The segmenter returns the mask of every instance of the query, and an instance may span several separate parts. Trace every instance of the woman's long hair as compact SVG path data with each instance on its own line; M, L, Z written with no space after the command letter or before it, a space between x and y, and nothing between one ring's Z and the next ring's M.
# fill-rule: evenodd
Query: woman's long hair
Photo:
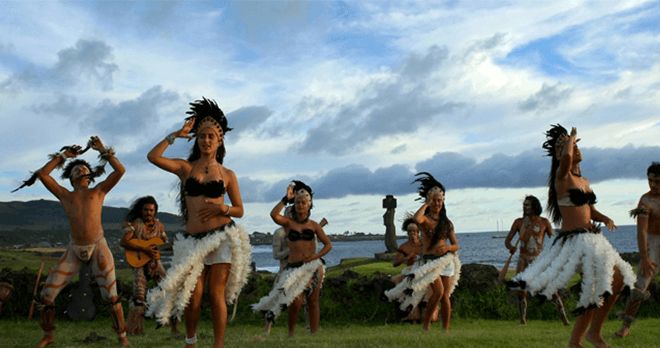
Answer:
M419 182L420 184L417 190L420 196L417 200L424 199L425 203L429 193L433 187L439 187L444 192L446 192L444 186L439 182L430 174L427 172L421 172L414 175L417 176L421 176L413 181L412 184ZM440 214L438 222L431 241L431 246L433 246L443 239L447 238L448 234L449 234L450 222L446 214L446 204L443 204ZM429 210L428 207L424 214L429 214Z
M558 203L557 192L555 183L556 179L556 174L560 164L560 162L556 155L556 144L558 139L564 135L568 136L568 131L563 127L558 124L552 126L552 128L545 133L546 139L542 146L547 152L547 156L552 157L551 169L548 178L548 186L549 186L547 207L552 221L557 225L561 224L562 218L561 212Z

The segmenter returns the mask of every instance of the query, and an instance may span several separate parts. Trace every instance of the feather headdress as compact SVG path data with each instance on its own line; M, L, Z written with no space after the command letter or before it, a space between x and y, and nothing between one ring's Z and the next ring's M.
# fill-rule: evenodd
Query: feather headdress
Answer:
M417 191L419 193L420 197L415 200L418 200L422 199L426 200L429 192L433 190L435 187L439 188L442 192L446 192L446 191L443 185L435 179L432 175L427 172L421 172L414 175L417 176L423 175L423 177L418 178L414 180L411 184L418 182L420 184Z
M191 115L185 119L187 120L194 119L195 123L191 131L191 134L196 137L200 130L206 127L212 127L218 132L222 129L223 134L233 130L229 128L227 119L224 114L215 101L202 97L202 100L197 100L189 104L191 106L190 110L185 113Z

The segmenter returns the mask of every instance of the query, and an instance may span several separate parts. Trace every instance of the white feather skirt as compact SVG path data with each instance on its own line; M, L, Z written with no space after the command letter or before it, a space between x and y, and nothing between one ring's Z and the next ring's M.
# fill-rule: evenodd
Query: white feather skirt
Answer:
M451 295L458 283L460 276L461 263L457 253L448 252L440 258L433 260L418 260L409 271L401 271L405 275L404 279L393 288L384 292L390 301L395 300L400 301L400 310L407 311L417 306L424 297L429 285L433 283L441 274L444 269L453 263L454 269L453 281L450 288L445 290Z
M636 279L632 266L623 260L618 253L601 233L580 233L566 239L563 245L559 241L542 252L525 271L515 276L510 283L513 289L530 291L533 295L540 294L550 299L559 289L563 289L576 273L582 272L582 289L576 311L602 305L604 301L603 295L607 293L612 294L612 284L615 265L623 275L624 284L632 289ZM524 288L520 286L524 280Z
M181 234L177 234L176 239L173 244L173 253L172 266L168 269L166 277L154 288L147 293L147 307L146 316L155 316L161 324L166 324L171 316L180 316L188 304L193 291L197 283L197 279L201 274L205 266L204 261L205 257L224 243L230 243L232 254L230 271L225 292L225 299L228 304L233 303L241 289L246 284L250 269L252 247L249 242L249 236L247 230L242 226L233 225L226 227L220 231L199 239L190 237L186 238Z
M251 305L253 312L260 311L266 313L272 313L273 322L279 315L283 306L288 306L304 291L308 288L311 280L317 270L322 269L324 276L319 281L318 286L321 286L325 274L325 264L319 259L306 263L299 267L286 269L282 273L278 281L274 284L272 289L269 294L261 298L259 302Z

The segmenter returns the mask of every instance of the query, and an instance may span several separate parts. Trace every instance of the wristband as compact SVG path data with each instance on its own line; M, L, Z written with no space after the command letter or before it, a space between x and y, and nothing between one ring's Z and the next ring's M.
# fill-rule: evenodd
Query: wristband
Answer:
M287 196L285 195L281 200L281 202L285 205L287 204L289 200Z
M223 215L228 216L229 216L230 208L232 207L228 206L228 208L226 212L224 213L223 214Z
M170 133L166 138L167 141L168 139L169 145L172 145L175 141L176 137L175 137L174 133Z

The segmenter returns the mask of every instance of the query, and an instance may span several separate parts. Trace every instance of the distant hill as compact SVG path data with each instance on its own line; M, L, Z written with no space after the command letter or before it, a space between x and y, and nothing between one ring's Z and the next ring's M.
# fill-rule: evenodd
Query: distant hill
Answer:
M35 228L45 230L64 228L68 229L69 225L68 219L64 211L58 201L42 200L23 202L18 201L6 202L0 202L0 230L14 229L17 228L21 229L25 228L30 229ZM102 212L102 224L121 223L129 208L117 208L104 206ZM164 224L181 224L181 220L179 216L172 214L163 212L159 212L156 217Z
M41 200L22 202L18 201L6 202L0 202L0 245L29 244L43 241L68 243L69 237L69 221L59 201ZM102 223L107 237L121 237L120 226L129 208L118 208L104 206L102 212ZM167 233L184 230L179 216L163 212L158 212L157 217L165 226Z

